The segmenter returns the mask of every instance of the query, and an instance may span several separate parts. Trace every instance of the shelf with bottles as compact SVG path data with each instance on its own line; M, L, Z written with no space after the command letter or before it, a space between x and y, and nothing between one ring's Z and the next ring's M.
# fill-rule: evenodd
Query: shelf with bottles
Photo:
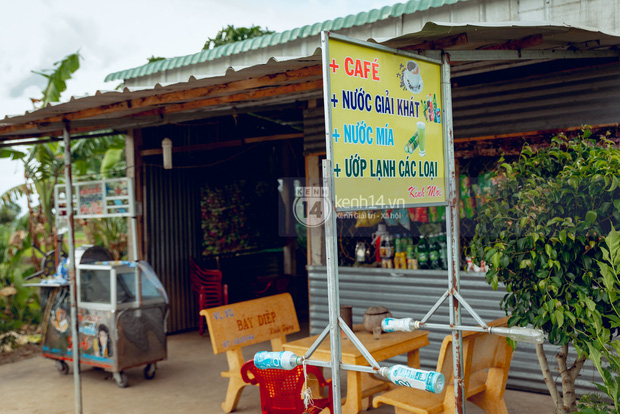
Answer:
M445 257L446 251L445 207L439 207L424 207L375 211L362 211L351 213L339 214L338 219L339 249L339 265L344 266L367 267L378 267L404 269L441 269L447 266Z

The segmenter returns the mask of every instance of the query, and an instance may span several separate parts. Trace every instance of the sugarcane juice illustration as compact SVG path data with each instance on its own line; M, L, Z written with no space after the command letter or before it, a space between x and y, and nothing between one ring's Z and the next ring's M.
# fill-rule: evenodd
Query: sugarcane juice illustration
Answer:
M419 155L421 156L425 156L425 123L420 121L418 122L417 123L418 135Z
M411 154L415 152L419 146L418 138L419 134L417 130L414 134L408 141L405 145L404 150L406 153Z

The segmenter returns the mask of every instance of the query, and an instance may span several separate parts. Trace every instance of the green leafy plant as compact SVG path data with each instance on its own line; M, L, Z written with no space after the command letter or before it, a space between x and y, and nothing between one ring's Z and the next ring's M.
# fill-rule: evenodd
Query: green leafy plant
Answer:
M59 102L61 93L67 89L66 81L70 79L72 75L80 66L79 58L80 59L79 51L67 56L61 60L54 63L55 69L50 70L43 72L33 72L42 75L48 79L48 83L43 92L43 98L41 101L41 105L45 108L50 102Z
M590 326L590 331L595 339L594 343L589 343L589 358L597 369L603 380L603 384L595 384L611 401L603 401L596 404L588 404L590 400L580 401L585 407L581 412L585 414L596 412L620 414L620 339L616 338L610 342L606 341L610 336L609 330L617 331L620 327L620 232L613 229L605 238L604 246L601 246L603 260L597 261L600 271L595 282L599 284L609 296L612 308L612 312L607 317L610 321L609 327L603 326Z
M594 414L613 413L609 404L609 401L605 399L602 395L598 394L589 393L582 396L579 400L578 406L577 406L579 414Z
M507 291L500 305L510 316L509 325L532 326L545 330L550 343L560 345L560 352L555 356L562 381L562 393L556 387L542 344L537 346L537 353L546 384L559 414L576 410L575 381L587 357L593 339L592 330L599 333L604 344L610 341L613 308L612 297L597 281L598 272L596 261L602 259L601 236L620 222L620 154L611 141L604 137L597 141L591 138L590 130L585 129L574 140L561 135L552 139L550 146L536 152L526 143L518 160L512 164L501 162L496 171L497 190L481 209L469 254L477 261L484 260L491 266L486 275L487 282L496 290L501 282ZM574 346L579 357L569 365L568 360L569 346Z
M24 150L5 147L0 150L0 158L10 158L23 162L26 182L9 190L0 197L0 285L0 289L9 288L0 298L0 332L17 330L24 326L40 322L40 310L35 289L21 286L24 278L39 269L40 257L34 257L33 245L45 252L55 249L54 185L64 182L64 143L42 138L44 142L30 146ZM93 138L87 137L73 142L71 147L74 177L93 179L125 176L124 147L124 136L111 134L110 136ZM47 78L48 82L41 99L32 100L44 106L51 102L58 102L62 93L67 87L66 83L79 67L80 53L74 53L55 63L53 69L36 72ZM125 234L114 233L125 229L127 224L109 219L112 223L101 224L96 230L101 233L99 240L119 256L126 250ZM3 220L15 221L15 203L21 195L27 197L28 213L17 222L17 227L12 223L3 226ZM14 240L11 246L9 239Z
M25 226L25 220L22 219L16 223L0 224L0 335L7 332L20 330L25 326L39 323L41 316L40 308L36 292L31 288L23 287L23 279L34 271L34 267L23 260L25 254L28 250L26 246L30 246L30 237L10 237L16 231ZM26 236L26 232L21 232Z
M147 63L152 63L156 62L167 59L163 57L157 57L153 55L151 57L147 58Z
M269 31L268 28L263 29L259 26L254 25L249 28L243 27L236 27L232 25L225 26L218 32L214 38L210 38L209 37L202 50L207 50L216 47L252 38L274 33L273 31Z

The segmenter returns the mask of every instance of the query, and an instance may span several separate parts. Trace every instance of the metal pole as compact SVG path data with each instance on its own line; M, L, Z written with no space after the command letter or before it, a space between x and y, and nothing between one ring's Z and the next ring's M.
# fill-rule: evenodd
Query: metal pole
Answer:
M138 217L134 216L131 219L131 227L132 249L132 258L134 262L138 262L139 261L139 257L137 241L137 218Z
M79 357L79 324L77 316L77 296L76 273L74 234L73 198L71 156L71 151L70 136L68 128L68 124L65 124L63 132L64 144L64 154L67 208L67 212L69 228L68 233L69 254L68 263L68 272L70 283L70 309L72 340L73 373L74 379L75 411L78 414L82 414L81 383Z
M447 142L448 176L448 207L446 217L446 223L449 243L448 256L448 269L449 279L448 288L451 296L449 304L450 314L450 326L455 327L461 325L460 308L457 297L460 286L459 270L460 264L458 216L457 182L454 152L454 142L452 122L452 106L449 56L442 53L441 78L441 84L444 112L443 118L444 124L444 136ZM455 412L459 414L465 414L465 404L462 353L462 337L459 330L452 329L454 390L455 402Z
M334 407L334 414L341 414L341 391L340 374L341 352L341 338L339 326L339 295L338 272L337 231L335 210L330 200L335 200L333 181L333 171L331 159L327 159L323 161L323 175L324 186L327 190L324 200L324 214L328 216L325 225L326 253L327 276L329 307L330 343L331 351L332 384Z
M333 146L331 134L332 126L331 111L326 107L325 114L326 136L326 160L323 160L323 185L325 190L324 197L324 206L326 250L326 257L328 292L330 339L332 378L332 389L334 414L341 414L341 391L340 374L341 352L341 338L339 326L339 300L337 230L335 200L334 174L332 165L333 157ZM329 59L329 45L327 32L321 32L321 38L323 66L324 96L324 102L329 102L331 90L330 83L330 72L326 63Z

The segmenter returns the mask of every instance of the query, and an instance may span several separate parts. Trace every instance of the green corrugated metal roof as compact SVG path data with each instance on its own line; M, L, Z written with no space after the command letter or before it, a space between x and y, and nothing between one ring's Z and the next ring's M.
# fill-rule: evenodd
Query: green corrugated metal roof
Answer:
M334 19L281 32L241 41L217 47L190 55L175 57L151 63L138 67L115 72L106 76L105 81L111 81L121 79L130 79L148 75L162 71L178 68L213 60L218 58L285 43L291 41L316 35L323 31L335 31L377 22L392 17L399 17L405 14L410 14L428 9L457 3L465 0L410 0L404 3L398 3L392 6L386 6L382 8Z

